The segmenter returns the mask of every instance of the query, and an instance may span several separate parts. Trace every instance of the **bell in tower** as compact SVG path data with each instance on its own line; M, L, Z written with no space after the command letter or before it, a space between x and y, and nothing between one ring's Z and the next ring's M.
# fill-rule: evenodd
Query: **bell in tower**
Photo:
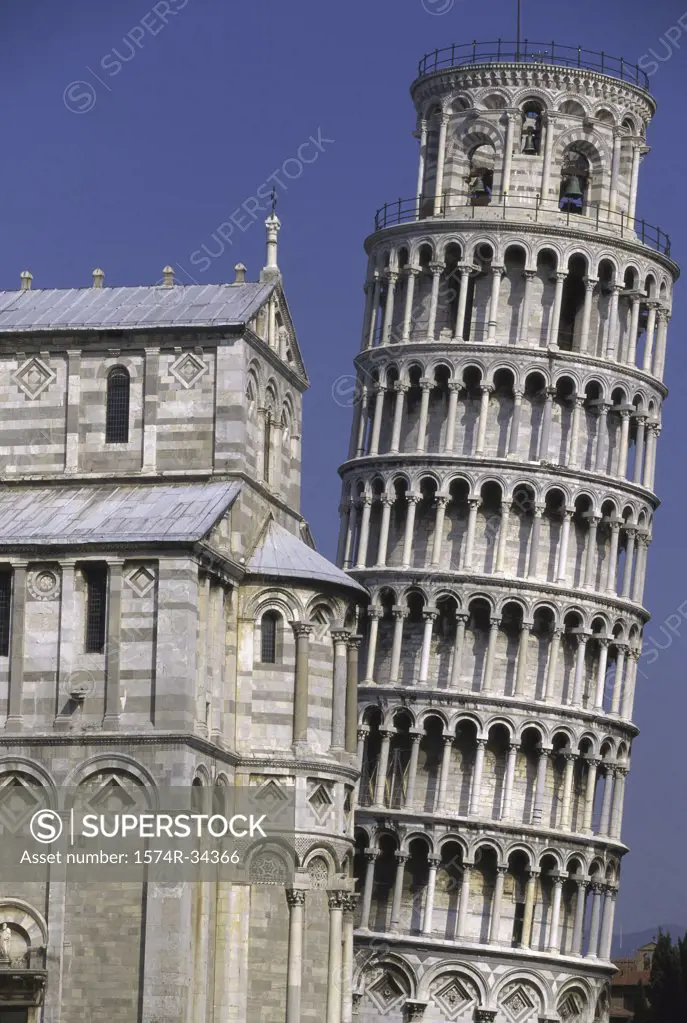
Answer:
M589 166L586 157L581 153L571 150L563 161L561 176L561 185L559 207L561 211L571 213L582 213L584 205L589 176Z

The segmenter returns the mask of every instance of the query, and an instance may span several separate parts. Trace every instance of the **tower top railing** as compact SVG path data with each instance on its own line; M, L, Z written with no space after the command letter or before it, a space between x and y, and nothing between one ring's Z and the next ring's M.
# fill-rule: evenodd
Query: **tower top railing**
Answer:
M465 192L447 191L436 199L422 195L387 203L375 212L375 232L389 227L432 219L439 220L453 217L470 220L485 219L500 222L539 223L552 223L552 218L559 224L611 235L643 244L668 257L671 255L671 239L665 232L641 219L631 217L626 213L595 203L587 203L579 213L561 209L559 201L552 199L543 200L537 195L523 196L493 193L488 204L475 204L471 193Z
M511 63L555 65L589 70L615 78L649 91L649 79L647 73L637 65L610 54L559 44L554 41L544 43L531 41L526 39L518 42L500 40L457 44L429 52L419 61L418 78L423 77L439 70L465 66L496 63Z

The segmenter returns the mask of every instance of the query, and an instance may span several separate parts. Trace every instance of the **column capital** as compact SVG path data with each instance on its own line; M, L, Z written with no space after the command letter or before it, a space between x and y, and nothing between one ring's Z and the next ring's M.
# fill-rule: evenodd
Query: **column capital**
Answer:
M429 262L429 268L433 276L437 276L443 272L445 268L445 264L437 261Z
M428 610L422 612L423 619L425 623L431 622L433 623L439 616L439 612L435 610Z
M392 614L395 620L405 620L409 615L409 608L404 606L398 605L394 605L392 609Z
M456 622L458 623L462 622L463 624L467 624L469 620L470 616L467 612L460 611L455 614Z
M481 390L484 395L485 392L491 395L495 389L493 385L489 384L481 384Z
M442 741L445 746L453 746L455 739L455 735L448 735L444 734L442 737Z
M562 754L564 760L568 763L574 763L578 759L578 755L573 752L567 751Z
M592 292L595 286L599 283L599 279L587 276L582 279L585 287L585 291Z
M334 643L346 643L350 634L350 630L342 628L338 629L330 629L330 635Z
M420 503L422 499L422 495L414 492L410 492L406 494L406 499L409 504L416 504Z
M454 380L450 380L447 385L449 392L458 394L463 386L461 382Z
M487 745L488 740L484 738L478 738L477 737L476 742L477 747L482 749L485 750Z
M521 747L519 742L510 742L508 745L508 749L510 753L515 753L519 752Z
M500 627L501 623L501 616L494 616L489 618L490 626L492 629Z
M344 902L344 907L343 905L344 912L353 913L360 899L360 895L358 893L350 892L343 892Z
M566 280L568 276L568 271L556 271L554 275L556 282L561 282Z
M368 863L376 861L379 856L379 850L373 850L365 849L364 852L364 857Z
M394 284L397 280L399 276L399 272L392 268L386 268L384 272L384 277L389 283Z
M592 766L598 769L599 765L603 762L600 758L594 757L584 757L582 758L591 769Z
M409 385L401 381L395 381L393 385L393 389L396 393L403 394L407 393L409 389Z
M395 859L398 864L405 864L409 859L409 854L403 852L397 851L393 854Z
M286 896L289 909L305 906L306 896L306 889L286 889Z
M357 736L358 740L364 740L369 735L370 731L369 726L362 726L357 728Z
M440 866L441 862L441 857L434 857L430 856L427 858L427 862L430 868L436 869Z
M423 392L428 392L432 389L434 385L434 381L428 378L424 377L420 379L420 387Z
M367 617L372 620L378 620L382 618L384 612L383 608L377 605L371 605L367 608L366 613Z
M308 638L312 634L314 627L311 623L300 622L292 622L291 625L296 637L304 637Z
M537 275L537 269L523 269L522 274L523 278L528 281L531 281L535 279Z
M350 893L348 891L340 890L336 890L332 891L328 891L327 893L330 912L335 910L339 910L343 911L344 910L347 897Z
M421 272L421 267L411 264L407 264L406 266L402 268L402 273L408 277L417 277Z
M498 276L502 278L506 275L507 269L505 265L501 264L496 265L492 264L492 273L493 277Z
M537 751L537 755L540 760L544 758L548 759L552 758L553 752L553 748L542 747Z

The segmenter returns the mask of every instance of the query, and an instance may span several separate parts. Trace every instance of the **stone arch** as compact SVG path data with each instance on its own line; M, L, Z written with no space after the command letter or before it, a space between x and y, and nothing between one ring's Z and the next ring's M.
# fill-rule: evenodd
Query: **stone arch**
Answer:
M538 1023L539 1018L545 1013L549 998L541 977L532 971L517 968L504 976L494 994L495 1004L504 1011L509 1019L517 1019L519 1023Z

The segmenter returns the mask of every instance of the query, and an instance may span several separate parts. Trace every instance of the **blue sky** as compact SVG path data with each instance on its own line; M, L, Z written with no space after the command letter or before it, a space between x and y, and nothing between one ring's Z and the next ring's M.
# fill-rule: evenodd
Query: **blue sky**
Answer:
M234 263L244 261L253 280L264 262L263 216L239 215L220 243L212 236L246 200L277 187L281 220L280 265L312 383L305 410L303 506L323 553L335 555L339 492L336 468L346 455L350 418L346 379L359 344L365 264L362 248L377 206L415 190L417 147L408 90L423 52L455 42L514 37L515 0L476 5L463 0L349 0L345 3L263 0L242 4L216 0L122 0L108 5L84 0L4 0L0 13L0 129L4 202L0 202L0 288L18 288L20 271L31 269L35 287L87 286L94 266L103 267L108 285L157 283L165 263L177 264L179 280L232 281ZM681 350L685 326L683 289L679 286L668 346L667 379L671 389L659 449L657 485L664 504L657 516L646 597L654 617L648 629L635 716L643 732L633 751L624 836L633 851L624 864L618 920L626 932L665 922L687 923L687 890L682 875L687 816L684 812L687 621L687 557L681 531L685 501L683 396L687 382L687 363ZM523 0L523 35L619 54L653 72L650 87L660 103L641 177L639 215L671 233L678 262L687 243L685 101L687 65L687 1L577 0L560 28L562 6L541 0ZM300 147L312 137L319 145L302 150L313 162L296 167ZM201 262L204 244L218 256Z

